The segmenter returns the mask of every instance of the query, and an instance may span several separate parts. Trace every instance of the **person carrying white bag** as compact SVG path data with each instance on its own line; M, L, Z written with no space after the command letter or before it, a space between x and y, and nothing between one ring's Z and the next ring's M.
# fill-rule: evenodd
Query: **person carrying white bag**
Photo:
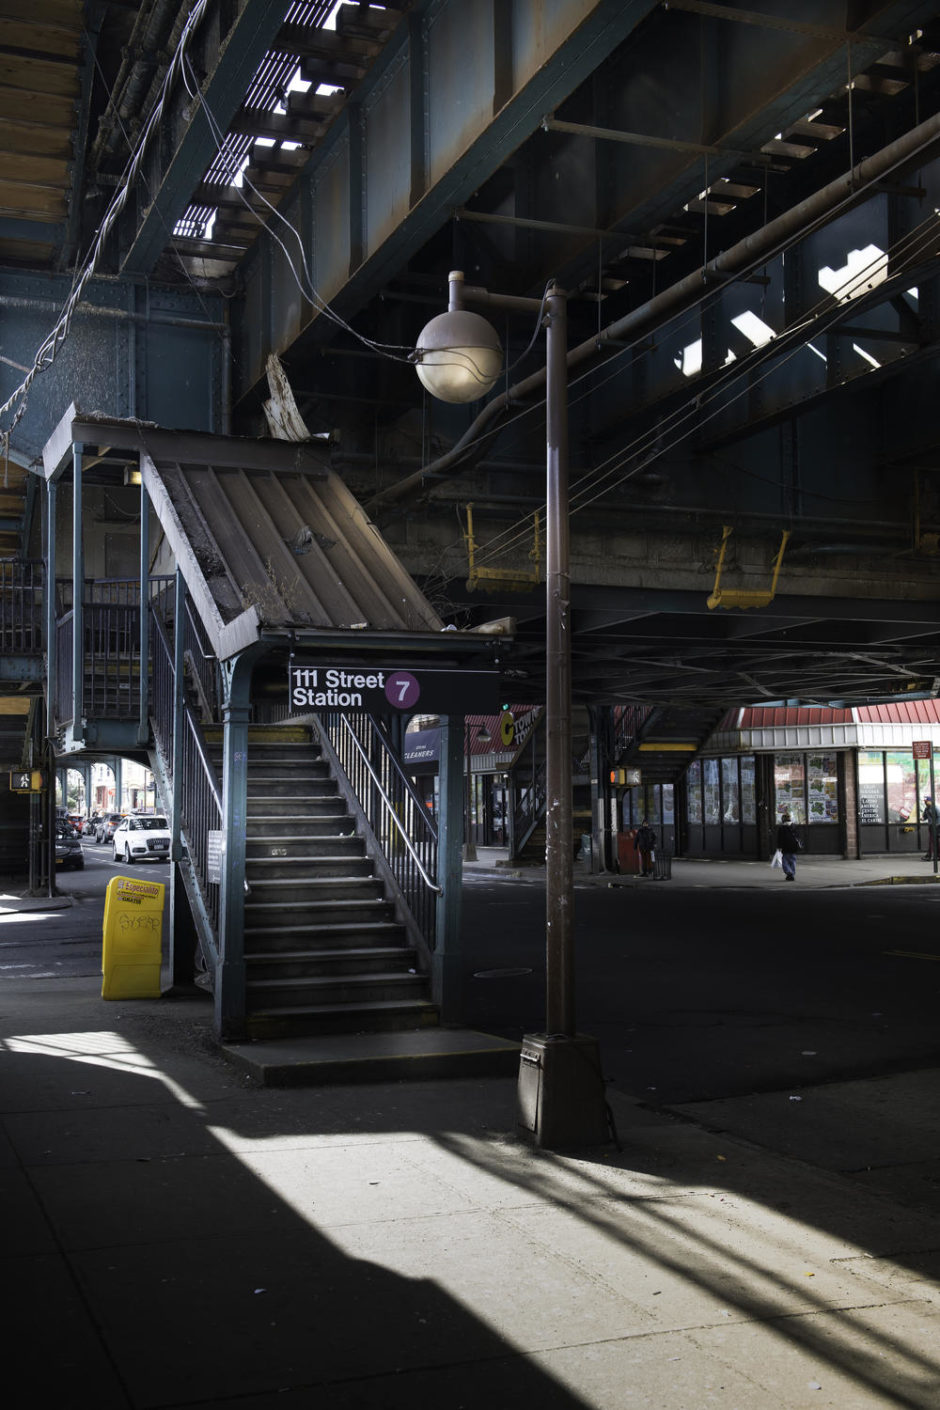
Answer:
M792 825L789 813L784 813L777 828L775 844L777 850L771 862L771 866L781 866L786 881L794 881L796 870L796 855L802 848L802 843L795 829Z

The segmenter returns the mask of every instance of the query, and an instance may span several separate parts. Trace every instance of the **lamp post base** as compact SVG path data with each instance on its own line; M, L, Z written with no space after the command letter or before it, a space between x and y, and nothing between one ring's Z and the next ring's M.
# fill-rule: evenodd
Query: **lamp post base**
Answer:
M522 1132L541 1147L560 1149L601 1145L611 1141L597 1039L581 1035L576 1036L531 1034L523 1036L518 1083L518 1123Z

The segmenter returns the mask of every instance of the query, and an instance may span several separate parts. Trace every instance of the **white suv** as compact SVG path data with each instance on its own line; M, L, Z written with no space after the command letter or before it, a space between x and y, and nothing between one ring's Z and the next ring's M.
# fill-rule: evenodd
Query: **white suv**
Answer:
M115 862L124 860L125 864L143 861L165 861L169 859L171 835L166 818L161 815L131 815L122 819L113 836L113 857Z

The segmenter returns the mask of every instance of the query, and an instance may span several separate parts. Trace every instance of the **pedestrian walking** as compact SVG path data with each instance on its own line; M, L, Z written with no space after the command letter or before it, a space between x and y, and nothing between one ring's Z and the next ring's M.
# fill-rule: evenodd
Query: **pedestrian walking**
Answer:
M640 859L640 875L645 876L653 876L654 849L656 844L656 836L654 830L648 823L648 819L644 817L641 825L636 833L634 845Z
M938 818L938 809L931 796L925 796L922 820L928 824L928 833L927 848L922 860L929 861L933 860L936 839Z
M789 813L784 813L777 829L775 846L782 856L782 869L786 880L791 882L795 880L796 866L796 855L802 848L802 843L798 834L792 824Z

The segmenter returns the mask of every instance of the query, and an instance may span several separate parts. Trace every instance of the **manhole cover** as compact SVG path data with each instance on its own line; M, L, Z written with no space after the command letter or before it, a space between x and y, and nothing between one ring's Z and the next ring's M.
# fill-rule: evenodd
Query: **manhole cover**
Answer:
M515 968L506 968L485 970L475 972L473 977L485 979L493 979L524 976L532 973L531 968L521 967Z

